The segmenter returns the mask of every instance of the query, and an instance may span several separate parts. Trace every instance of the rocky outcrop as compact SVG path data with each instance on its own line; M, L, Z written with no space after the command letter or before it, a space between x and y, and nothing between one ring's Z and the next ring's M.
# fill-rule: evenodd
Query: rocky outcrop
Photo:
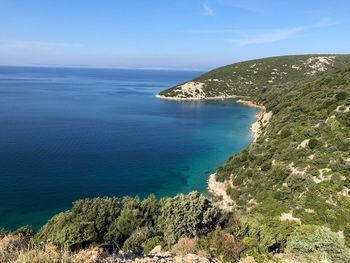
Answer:
M108 254L105 250L101 248L95 247L96 248L87 249L79 251L79 253L73 256L73 262L96 263L159 263L216 263L221 262L216 259L201 256L194 254L189 254L182 256L178 256L174 255L169 252L163 252L156 249L157 253L152 253L152 251L147 255L142 255L131 253L124 253L120 250L118 253Z

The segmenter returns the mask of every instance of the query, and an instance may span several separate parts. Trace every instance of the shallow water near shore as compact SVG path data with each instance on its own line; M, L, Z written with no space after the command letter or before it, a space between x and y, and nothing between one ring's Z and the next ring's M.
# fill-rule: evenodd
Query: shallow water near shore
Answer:
M144 197L153 192L157 197L170 196L195 190L206 192L208 176L212 173L232 154L246 147L252 139L249 128L254 121L257 110L237 103L233 100L198 102L177 102L158 99L154 95L164 89L198 76L201 72L91 69L36 68L0 67L0 227L14 229L22 225L30 224L37 228L46 222L52 215L70 208L72 201L85 197L135 195Z

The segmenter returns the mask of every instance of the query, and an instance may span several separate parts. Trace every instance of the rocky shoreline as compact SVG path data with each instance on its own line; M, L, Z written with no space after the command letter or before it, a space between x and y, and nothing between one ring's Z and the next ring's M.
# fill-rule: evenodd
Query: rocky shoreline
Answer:
M226 96L226 95L210 97L204 97L200 96L196 97L190 97L186 98L178 97L170 97L164 96L157 94L156 97L161 99L177 101L197 101L214 100L219 100L230 99L234 99L243 98L240 96Z

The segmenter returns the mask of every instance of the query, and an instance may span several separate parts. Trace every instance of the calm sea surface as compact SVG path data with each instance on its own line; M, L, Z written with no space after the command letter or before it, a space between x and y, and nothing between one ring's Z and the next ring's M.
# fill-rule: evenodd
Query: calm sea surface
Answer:
M154 192L158 197L169 196L194 190L205 192L207 177L232 154L245 147L252 139L249 128L254 121L256 110L238 104L231 100L225 101L195 102L175 102L156 99L156 93L166 88L193 78L201 73L194 72L96 69L73 69L0 67L0 227L14 229L25 224L30 224L37 228L46 222L52 215L70 208L72 201L84 197L135 195L142 197Z

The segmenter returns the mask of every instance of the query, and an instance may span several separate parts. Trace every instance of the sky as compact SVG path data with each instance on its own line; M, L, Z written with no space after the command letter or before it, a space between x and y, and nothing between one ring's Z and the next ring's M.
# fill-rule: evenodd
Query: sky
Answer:
M48 66L167 69L185 69L204 70L235 62L257 58L293 54L350 53L350 0L344 0L158 0L59 0L55 1L41 0L0 0L0 65L21 66Z

